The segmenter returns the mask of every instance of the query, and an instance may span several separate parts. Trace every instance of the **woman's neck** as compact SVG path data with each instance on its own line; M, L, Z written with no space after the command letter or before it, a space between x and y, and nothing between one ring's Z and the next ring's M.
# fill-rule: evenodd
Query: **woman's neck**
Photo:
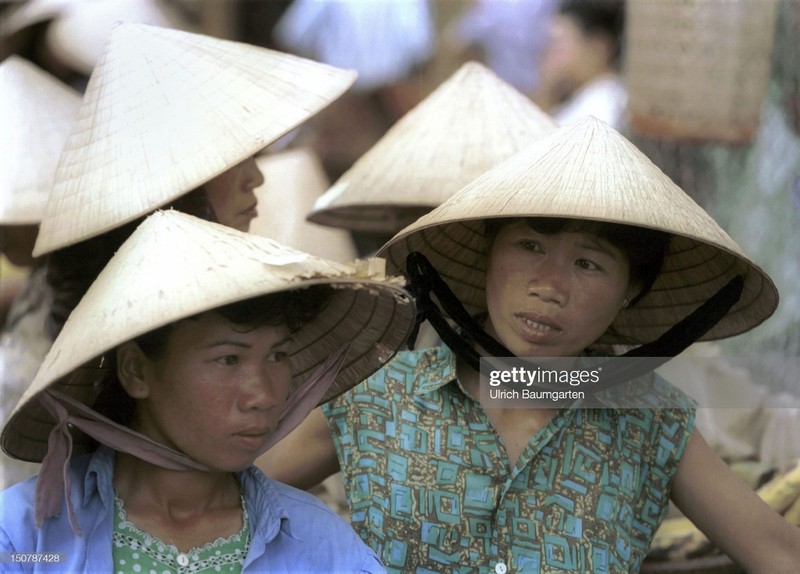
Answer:
M240 486L234 474L229 472L180 471L165 469L128 454L117 452L116 456L113 483L119 497L124 501L126 509L135 513L155 511L163 511L179 519L201 515L210 511L241 507Z
M234 474L229 472L176 471L161 468L124 453L117 453L113 481L118 495L123 501L127 519L139 529L175 547L182 553L222 538L227 538L239 532L243 526L243 513L240 486Z

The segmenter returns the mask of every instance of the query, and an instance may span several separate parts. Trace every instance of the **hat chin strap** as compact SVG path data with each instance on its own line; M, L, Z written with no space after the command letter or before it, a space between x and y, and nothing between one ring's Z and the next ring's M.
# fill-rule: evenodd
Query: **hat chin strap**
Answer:
M408 288L416 300L417 308L416 321L408 340L408 347L413 348L421 324L425 319L429 321L447 346L475 370L479 370L480 355L476 352L471 343L453 328L449 324L430 295L433 293L449 316L476 342L493 356L514 357L513 353L483 330L482 326L469 314L446 283L441 278L426 256L419 252L412 252L407 256L406 267L410 282Z
M480 373L480 357L469 340L453 329L431 297L432 292L450 317L479 345L495 357L516 357L508 349L484 331L481 326L466 310L426 257L421 252L412 252L407 256L406 269L410 280L409 291L415 296L418 311L415 325L408 343L409 348L413 348L421 322L428 320L448 347L472 368ZM646 374L682 352L717 324L739 300L744 286L744 277L736 275L702 305L654 341L640 346L620 356L624 358L640 358L648 360L610 361L602 366L604 374L603 379L592 387L593 391L600 391ZM549 390L534 384L533 390Z
M55 418L56 422L48 437L48 448L37 479L35 495L35 520L37 529L48 519L58 514L61 510L62 500L66 500L68 516L73 532L80 537L81 531L76 520L69 494L71 487L69 464L73 447L70 426L77 428L101 443L121 452L129 454L157 466L171 470L209 472L213 470L184 454L155 441L94 411L91 407L54 388L48 388L38 396L39 403ZM348 344L335 352L313 372L311 376L293 392L284 405L276 429L260 452L259 456L291 431L319 404L338 374L347 356Z

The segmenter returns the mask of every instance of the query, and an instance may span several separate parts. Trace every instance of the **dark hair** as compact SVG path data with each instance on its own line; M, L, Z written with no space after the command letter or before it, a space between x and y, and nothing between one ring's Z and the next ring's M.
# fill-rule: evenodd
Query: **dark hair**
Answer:
M265 326L286 325L291 332L295 332L301 327L315 318L332 296L333 288L328 285L314 285L304 289L266 295L234 303L174 322L149 332L135 339L136 343L149 358L156 359L162 355L171 332L182 322L195 320L206 313L217 313L245 332Z
M611 45L611 54L612 62L618 63L621 57L622 37L624 25L624 2L620 0L562 0L558 8L559 13L573 18L585 35L603 35L610 39Z
M487 239L490 247L498 233L502 228L512 223L523 221L533 230L547 235L565 232L591 233L608 242L625 254L629 263L630 281L642 287L639 293L631 300L630 305L634 305L649 291L662 267L670 237L667 233L641 227L612 223L579 219L541 217L537 218L521 218L487 219L485 226Z
M47 281L53 291L53 299L47 325L48 332L52 339L56 338L70 314L115 253L145 218L141 217L133 221L117 227L102 234L52 252L47 256ZM180 197L164 209L171 208L210 221L216 221L206 194L202 188L198 188Z
M293 333L320 314L335 292L330 285L313 285L309 287L293 291L270 294L237 302L183 319L153 330L134 339L134 341L149 359L158 359L163 355L171 334L178 325L186 321L193 321L208 313L216 313L246 332L265 326L286 325ZM131 426L136 410L136 402L122 387L117 376L116 353L112 351L108 354L110 374L93 406L94 410L125 426Z

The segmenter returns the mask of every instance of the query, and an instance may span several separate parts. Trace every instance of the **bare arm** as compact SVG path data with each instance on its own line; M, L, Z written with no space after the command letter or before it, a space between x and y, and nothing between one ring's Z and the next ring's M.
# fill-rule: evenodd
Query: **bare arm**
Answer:
M696 430L690 438L673 483L672 499L684 514L716 545L751 574L766 573L796 573L800 562L800 528L789 523L772 509L742 480L727 465L708 445L700 433Z
M256 465L270 477L281 482L306 490L318 484L328 477L339 471L339 463L334 444L321 409L317 407L302 423L284 438L256 460Z

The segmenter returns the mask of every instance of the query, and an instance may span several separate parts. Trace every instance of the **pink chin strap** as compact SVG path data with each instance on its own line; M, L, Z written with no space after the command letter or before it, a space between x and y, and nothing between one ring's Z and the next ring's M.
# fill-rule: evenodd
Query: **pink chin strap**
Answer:
M80 537L81 531L76 520L69 494L71 487L69 464L72 453L72 438L70 428L75 427L99 442L118 451L126 453L166 469L184 471L211 471L208 467L179 452L167 447L96 412L88 406L56 389L50 388L39 394L38 400L57 421L48 438L48 448L37 479L35 498L35 520L37 529L48 519L59 514L65 498L70 524L74 533ZM267 450L290 432L320 403L344 364L349 346L344 346L332 354L288 399L280 416L278 425L259 455Z

